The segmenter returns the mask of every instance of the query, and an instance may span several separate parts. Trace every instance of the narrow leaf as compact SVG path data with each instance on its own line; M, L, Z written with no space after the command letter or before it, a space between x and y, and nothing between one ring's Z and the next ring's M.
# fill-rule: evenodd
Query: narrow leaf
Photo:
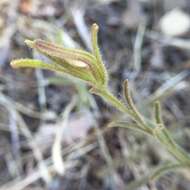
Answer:
M96 58L91 54L85 51L81 50L66 48L62 47L62 46L41 40L37 40L33 41L26 40L26 43L29 47L34 48L40 52L41 53L45 55L55 62L66 67L69 65L79 68L85 68L90 70L96 80L95 79L96 83L99 83L101 77L97 68L96 62Z
M94 79L91 73L86 71L84 73L84 69L83 68L77 69L72 66L68 65L67 67L60 66L59 64L55 63L46 63L40 60L28 59L17 59L19 60L14 60L11 62L11 66L14 68L26 68L28 67L33 68L37 68L49 70L57 72L60 72L70 74L73 76L81 79L88 82L93 82L94 80Z
M99 73L100 73L101 79L103 83L103 84L107 85L108 79L108 75L102 59L102 58L98 44L98 34L99 28L97 24L95 23L94 23L91 28L91 35L92 41L93 53L97 60L97 65Z
M159 101L156 101L154 105L154 107L155 111L154 109L155 115L155 119L157 124L163 124L163 122L161 114L161 106Z
M56 64L49 64L39 60L31 59L16 59L18 60L14 60L11 62L11 66L14 68L26 68L24 67L36 68L45 69L55 71L60 71L65 72L65 69L63 68L58 67Z
M137 124L129 122L130 121L124 121L120 120L122 121L114 121L109 124L108 127L117 127L126 128L134 130L138 132L142 132L146 134L150 134L150 133L149 131L138 126Z
M37 50L43 54L50 57L51 59L57 58L64 61L68 61L68 63L73 64L67 60L79 61L81 63L79 64L74 64L74 66L81 67L87 67L95 61L95 59L90 53L80 50L65 48L59 45L49 42L43 41L45 40L37 40L31 41L27 40L25 41L28 46Z

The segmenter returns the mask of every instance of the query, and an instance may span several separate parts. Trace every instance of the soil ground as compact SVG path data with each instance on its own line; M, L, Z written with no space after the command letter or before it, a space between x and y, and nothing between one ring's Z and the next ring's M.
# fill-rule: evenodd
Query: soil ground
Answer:
M107 128L110 122L119 118L123 117L119 112L107 104L100 98L92 95L88 92L89 86L85 85L80 81L66 76L46 71L27 69L12 70L9 63L12 59L28 57L47 60L46 58L26 47L24 39L40 39L49 40L70 47L82 48L86 50L90 49L90 36L89 29L92 23L97 22L100 28L99 42L103 58L110 75L110 88L117 97L122 98L122 83L125 79L129 80L134 100L140 111L148 117L153 117L153 102L157 100L161 101L163 119L176 140L186 151L190 152L190 97L190 40L190 30L178 36L170 37L164 34L160 28L160 20L173 9L178 8L190 17L190 0L184 0L80 0L76 1L62 0L0 0L0 7L0 190L14 189L39 190L45 189L52 190L174 190L190 190L190 175L189 171L181 169L169 172L156 180L146 180L146 176L161 163L172 159L159 143L139 133L124 128ZM57 140L60 132L62 136L61 141ZM57 141L61 147L55 145Z

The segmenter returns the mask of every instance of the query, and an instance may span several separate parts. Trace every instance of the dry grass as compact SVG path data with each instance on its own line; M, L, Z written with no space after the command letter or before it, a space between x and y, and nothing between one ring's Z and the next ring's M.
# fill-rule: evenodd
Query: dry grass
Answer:
M0 2L0 41L1 46L0 59L0 190L34 190L49 189L54 190L69 189L114 189L129 189L150 190L178 190L188 190L190 183L190 175L188 171L178 170L167 174L155 181L150 180L151 172L170 156L152 139L148 139L139 133L134 133L129 130L107 128L110 121L120 118L121 114L101 101L98 97L89 95L87 87L74 79L55 75L49 72L28 70L14 71L9 67L9 61L16 57L41 57L36 52L32 54L23 44L24 38L42 38L61 43L69 47L82 47L90 50L88 27L92 22L97 21L101 27L100 40L103 56L106 61L106 66L111 74L112 87L117 95L121 97L121 82L128 77L130 81L132 92L139 109L146 115L150 116L152 102L157 99L162 101L164 119L175 138L186 150L190 150L189 144L190 134L189 127L190 99L189 71L186 65L190 59L189 52L190 46L188 34L178 37L171 38L164 35L157 29L159 20L163 13L176 3L171 0L162 5L157 1L141 1L136 1L129 14L129 7L125 6L125 1L97 1L93 0L91 5L88 1L75 2L67 1L51 0L47 2L36 0L11 1L5 0ZM126 20L124 15L128 15L128 20L133 20L129 15L139 15L143 18L147 18L146 22L136 21L130 23ZM185 10L189 10L190 5L188 0L185 0Z

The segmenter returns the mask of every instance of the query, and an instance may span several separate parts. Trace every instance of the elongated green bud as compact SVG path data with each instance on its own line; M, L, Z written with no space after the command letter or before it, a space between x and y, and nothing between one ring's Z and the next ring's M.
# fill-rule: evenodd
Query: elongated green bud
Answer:
M11 62L11 66L15 68L22 67L27 67L47 69L57 71L65 72L71 75L91 83L92 85L99 86L107 86L107 72L104 66L99 49L97 41L98 25L93 24L92 29L92 38L93 54L83 50L77 49L66 48L56 44L39 39L33 41L29 40L25 40L25 43L31 48L36 50L49 58L52 62L52 64L47 64L39 60L23 59L16 60Z

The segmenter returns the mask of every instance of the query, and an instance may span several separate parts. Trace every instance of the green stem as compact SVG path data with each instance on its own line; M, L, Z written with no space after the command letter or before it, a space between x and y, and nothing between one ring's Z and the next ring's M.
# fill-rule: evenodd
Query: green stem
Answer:
M182 163L186 163L188 166L189 168L190 166L190 158L189 154L176 143L170 133L164 125L160 130L157 130L156 134L154 131L154 137L158 138L157 139L168 151L172 155L180 162Z
M105 89L100 89L102 90L98 90L98 94L103 97L104 100L108 102L114 107L121 111L122 112L126 113L131 116L133 113L122 103L124 102L122 102L115 97L111 92Z
M123 102L117 99L108 89L104 88L100 90L98 89L95 93L101 96L104 100L108 102L114 107L120 111L124 113L125 113L130 116L131 119L135 122L136 122L137 126L139 126L139 129L148 134L151 135L153 134L152 128L151 126L147 126L145 122L143 121L142 120L142 119L138 117L138 114L134 113L135 112L127 107L126 106Z
M101 96L104 100L108 102L114 107L120 111L127 114L137 123L141 130L145 132L158 140L172 156L176 158L180 163L187 164L188 167L190 167L190 158L189 154L185 151L175 142L173 138L170 134L168 130L163 126L161 130L160 130L158 125L152 122L144 122L140 119L137 116L131 109L128 109L125 104L116 98L108 89L104 88L96 90L95 89L95 93ZM146 118L145 121L147 121ZM155 132L156 130L156 134Z

